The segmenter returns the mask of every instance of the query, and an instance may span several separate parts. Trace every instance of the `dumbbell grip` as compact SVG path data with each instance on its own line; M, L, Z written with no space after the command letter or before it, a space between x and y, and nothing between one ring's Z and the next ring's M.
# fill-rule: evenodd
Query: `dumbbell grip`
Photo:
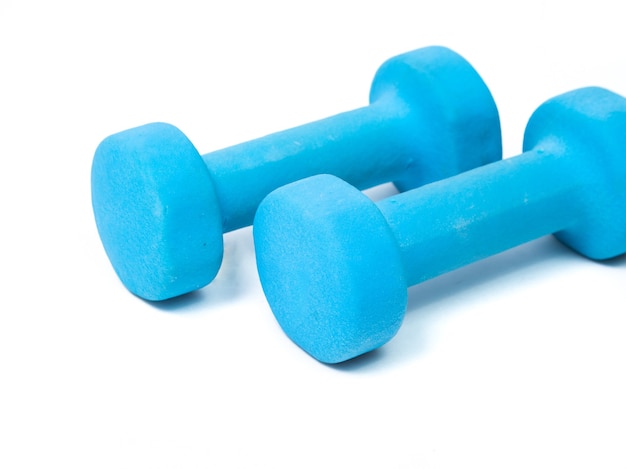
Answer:
M569 167L568 159L558 154L533 150L518 156L484 166L453 177L380 201L377 205L387 220L399 244L408 284L413 285L548 234L554 233L572 226L580 216L580 186Z
M283 185L312 175L324 173L336 175L358 188L363 189L394 180L402 175L404 169L414 164L407 142L412 140L408 132L414 132L415 126L408 115L410 111L408 106L398 98L388 97L365 107L343 113L204 155L202 157L212 177L222 212L224 233L251 224L257 207L263 198L273 190Z

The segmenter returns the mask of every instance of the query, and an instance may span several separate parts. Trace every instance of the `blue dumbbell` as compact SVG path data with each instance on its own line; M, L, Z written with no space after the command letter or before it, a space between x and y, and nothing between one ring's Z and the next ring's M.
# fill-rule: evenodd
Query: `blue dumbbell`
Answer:
M334 363L350 359L385 344L396 334L406 311L407 287L553 232L558 240L586 257L602 260L626 253L626 99L602 88L584 88L555 97L536 109L526 128L523 155L496 162L374 203L355 188L333 176L321 175L293 183L274 191L259 206L254 223L254 237L259 275L269 304L282 329L296 344L321 362Z
M118 276L131 292L148 300L162 300L186 293L207 285L217 274L223 256L223 233L251 224L258 204L272 190L295 180L321 173L335 174L361 189L392 181L404 191L502 158L498 113L490 92L475 70L459 55L444 47L429 47L394 57L381 66L374 78L368 106L201 156L181 131L171 125L156 123L128 130L108 137L97 147L92 168L92 203L98 230L107 254Z

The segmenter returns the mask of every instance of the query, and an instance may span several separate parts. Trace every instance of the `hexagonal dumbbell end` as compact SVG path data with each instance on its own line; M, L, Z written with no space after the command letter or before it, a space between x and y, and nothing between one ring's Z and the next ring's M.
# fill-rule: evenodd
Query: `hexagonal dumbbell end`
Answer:
M295 343L318 360L329 363L341 362L381 346L395 335L403 318L406 306L406 289L412 285L550 233L583 255L596 259L612 257L626 253L626 141L626 99L602 88L584 88L557 97L543 104L530 119L525 136L525 154L493 163L374 203L349 184L329 175L315 176L277 189L260 204L254 223L254 235L259 275L269 304L280 326Z
M151 124L116 134L104 140L94 155L92 175L92 200L97 226L108 256L122 282L135 294L148 300L162 300L189 292L208 284L217 274L222 258L222 233L249 225L261 200L276 187L319 173L334 174L362 189L386 182L396 182L401 190L419 186L501 158L501 143L498 113L490 93L480 77L467 61L451 50L441 47L428 47L394 57L381 66L375 77L368 106L201 156L180 130L166 124Z
M97 227L106 252L120 279L129 290L145 299L158 299L175 296L206 285L207 272L217 272L222 261L223 239L220 207L209 172L195 148L182 132L169 124L153 124L110 136L99 145L92 165L92 198Z
M345 360L381 346L395 335L403 320L407 298L407 282L397 241L383 216L374 203L354 187L333 176L319 175L288 185L273 192L261 203L254 222L254 233L258 270L265 294L276 318L287 335L302 348L320 361L333 363Z

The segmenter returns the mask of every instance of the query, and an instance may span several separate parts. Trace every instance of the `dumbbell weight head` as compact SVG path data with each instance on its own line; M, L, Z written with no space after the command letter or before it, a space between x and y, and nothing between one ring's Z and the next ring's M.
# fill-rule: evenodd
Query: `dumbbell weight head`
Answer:
M270 194L261 204L254 220L254 236L257 255L257 267L265 295L280 326L294 342L318 360L328 363L340 362L374 349L389 341L397 332L404 317L407 300L407 284L397 243L385 219L374 203L364 194L342 180L329 175L318 175L280 188Z
M118 276L131 292L148 299L161 299L165 290L171 297L206 285L207 272L211 275L218 270L222 259L223 239L220 207L209 172L196 149L183 133L172 125L157 123L146 125L113 135L102 141L97 150L92 167L92 198L96 223L105 250Z
M406 119L405 139L412 144L412 154L416 156L406 168L403 177L393 182L401 192L463 172L496 160L490 155L501 155L501 141L499 116L489 90L471 65L459 55L447 48L434 46L420 49L391 58L381 65L375 75L370 92L370 103L386 102L385 95L397 96L409 106L412 119Z
M546 102L533 113L527 125L524 138L524 151L539 149L546 152L561 153L570 163L568 177L574 181L584 181L585 190L578 191L575 203L579 205L581 215L572 226L555 233L555 237L569 247L587 257L598 260L607 259L626 252L626 151L626 99L603 88L589 87L566 93Z

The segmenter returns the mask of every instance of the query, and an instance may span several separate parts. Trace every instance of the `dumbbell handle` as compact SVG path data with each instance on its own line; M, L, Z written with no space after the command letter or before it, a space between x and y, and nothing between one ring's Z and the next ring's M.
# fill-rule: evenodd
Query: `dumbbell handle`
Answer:
M416 164L409 148L410 143L419 139L409 134L418 128L412 121L409 106L396 96L387 95L370 105L207 154L202 157L213 179L222 214L224 232L231 231L251 224L257 207L263 198L277 187L315 174L326 173L333 174L362 189L397 179L409 167Z
M575 172L568 165L570 159L562 156L558 147L550 151L532 150L515 157L496 162L438 182L379 201L377 205L387 220L402 252L402 260L408 284L413 285L548 234L554 233L569 227L576 222L582 204L577 203L581 188Z

